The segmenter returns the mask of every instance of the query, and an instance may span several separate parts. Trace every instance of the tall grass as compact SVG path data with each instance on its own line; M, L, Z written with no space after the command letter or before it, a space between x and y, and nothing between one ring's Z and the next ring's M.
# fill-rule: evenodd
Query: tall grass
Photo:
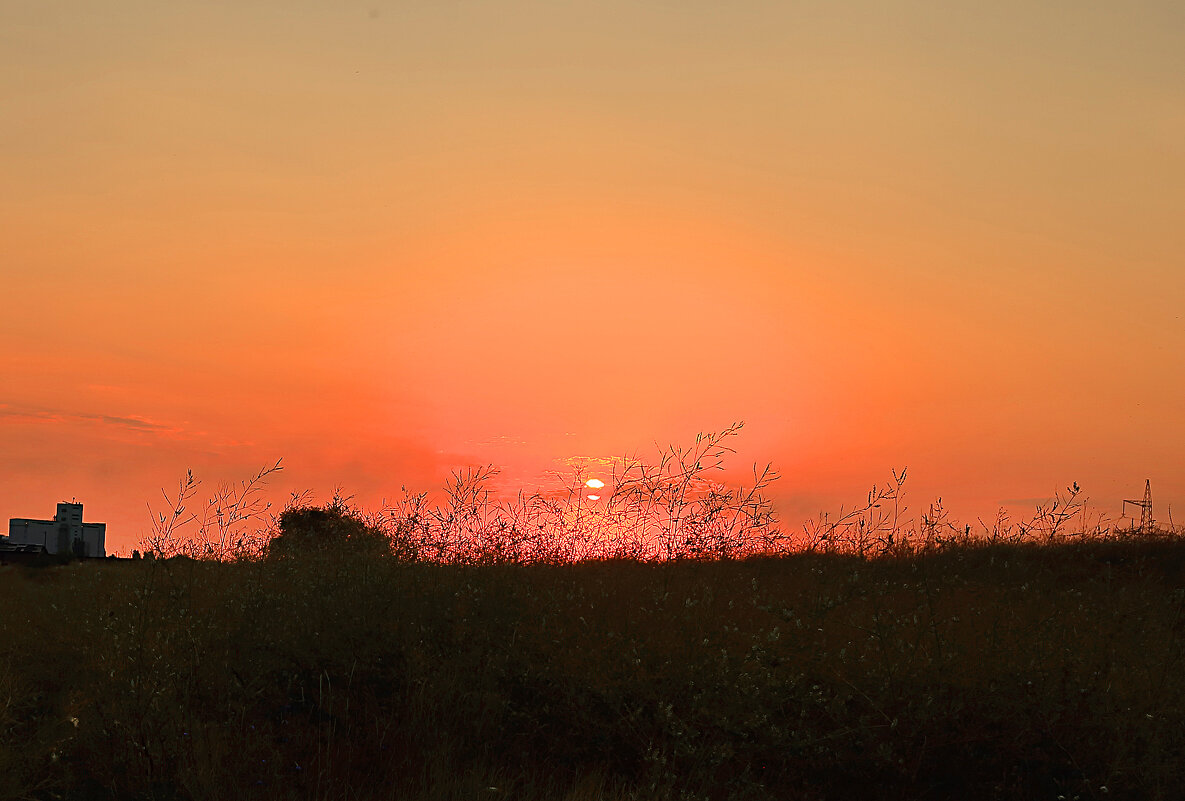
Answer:
M298 497L273 522L258 487L278 465L195 506L197 479L183 480L146 544L152 558L0 572L0 798L237 799L623 799L1176 798L1185 776L1185 543L1168 532L1125 532L1089 517L1076 484L1038 509L1032 520L961 526L937 502L913 520L904 502L904 471L853 509L812 521L793 536L782 533L763 494L773 472L757 470L747 490L715 482L735 428L662 453L656 464L620 463L604 503L586 504L583 474L571 474L563 490L500 501L490 489L490 469L459 472L441 497L408 494L389 508L367 516L339 496L318 509Z
M1175 798L1185 777L1185 676L1182 670L1185 546L1176 540L997 545L873 560L821 553L753 560L474 565L413 563L343 552L229 564L185 559L87 563L45 570L5 568L0 581L0 796L14 798L289 798L293 799L588 798Z
M326 508L353 514L387 538L391 554L402 561L453 564L558 564L610 559L645 561L769 557L803 553L845 554L868 558L903 555L984 544L1056 543L1073 540L1102 540L1176 535L1172 525L1146 531L1122 526L1091 509L1077 482L1037 506L1028 518L1013 521L1002 508L992 520L968 524L955 520L939 498L914 517L906 500L906 470L892 471L890 481L872 487L863 503L806 521L797 531L783 526L767 493L779 476L771 465L753 467L751 482L734 486L720 479L743 423L736 423L720 432L699 434L688 447L668 446L653 459L621 458L611 464L603 496L592 501L584 481L590 476L580 468L558 478L557 487L506 498L491 489L499 471L491 465L456 470L441 492L411 491L404 487L395 501L372 514L353 509L338 491ZM144 544L147 551L166 557L179 555L219 561L260 558L277 532L280 518L262 498L264 483L282 469L278 461L236 485L222 485L204 502L197 500L200 482L189 472L173 497L165 494L167 512L153 512L153 529ZM285 509L309 508L309 495L293 495Z

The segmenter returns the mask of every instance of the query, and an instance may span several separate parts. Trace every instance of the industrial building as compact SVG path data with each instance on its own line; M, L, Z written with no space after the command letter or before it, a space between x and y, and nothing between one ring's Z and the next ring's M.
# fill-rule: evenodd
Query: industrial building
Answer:
M105 558L105 523L83 523L83 504L75 502L57 504L57 512L52 520L10 518L7 543L0 543L12 546L41 546L47 553L92 558Z

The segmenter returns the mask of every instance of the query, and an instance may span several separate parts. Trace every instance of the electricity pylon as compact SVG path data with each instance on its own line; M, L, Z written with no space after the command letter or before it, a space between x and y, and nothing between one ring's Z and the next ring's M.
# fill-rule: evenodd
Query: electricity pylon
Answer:
M1145 535L1153 534L1154 523L1153 516L1153 505L1150 484L1150 479L1146 479L1146 485L1143 501L1129 500L1123 500L1123 514L1126 514L1126 505L1131 504L1137 506L1141 509L1139 532Z

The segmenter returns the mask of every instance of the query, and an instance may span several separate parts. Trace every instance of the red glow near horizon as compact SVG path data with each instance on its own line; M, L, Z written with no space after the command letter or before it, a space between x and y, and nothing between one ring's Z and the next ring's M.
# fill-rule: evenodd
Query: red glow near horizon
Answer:
M189 468L210 485L238 481L283 456L272 500L311 488L324 500L338 485L372 510L406 487L434 492L458 466L499 465L496 493L510 497L577 463L604 478L613 458L649 453L746 420L721 480L743 485L753 464L772 462L784 477L770 489L788 526L855 503L894 469L909 466L912 515L940 496L960 520L991 519L1001 505L1020 515L1074 480L1112 517L1150 476L1160 504L1183 498L1180 354L1185 353L1180 209L1185 207L1185 116L1179 112L1179 20L1156 4L1131 15L1081 13L1067 31L1061 10L1035 3L1008 8L1015 25L986 24L973 10L903 8L889 25L880 5L670 5L449 7L425 4L374 17L342 4L293 9L283 3L152 5L111 0L101 16L27 3L0 10L0 23L22 34L0 49L0 74L16 76L0 109L7 140L0 154L0 267L8 312L0 322L0 515L40 517L71 495L84 499L87 519L107 522L112 551L130 552L150 525L144 505Z

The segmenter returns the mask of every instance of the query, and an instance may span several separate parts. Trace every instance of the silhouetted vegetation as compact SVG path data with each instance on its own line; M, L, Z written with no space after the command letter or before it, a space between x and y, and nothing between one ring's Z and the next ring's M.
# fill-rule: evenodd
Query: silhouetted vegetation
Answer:
M149 539L147 559L69 564L49 571L4 567L0 584L0 798L628 799L1175 798L1185 777L1185 542L1169 531L1120 530L1088 517L1076 484L1017 525L1002 516L978 529L953 523L938 502L914 521L905 512L902 472L855 509L811 522L794 538L780 534L761 494L762 470L749 491L724 488L704 477L727 449L724 438L709 435L688 450L670 449L658 465L626 464L614 473L614 495L596 507L584 502L584 476L576 472L563 492L494 502L487 469L458 473L440 503L411 493L379 515L365 516L338 496L321 508L298 496L268 527L255 488L276 466L233 488L221 488L201 516L186 511L197 483L190 475Z
M266 544L265 555L267 559L322 557L334 552L346 552L375 557L391 555L390 541L382 529L366 522L358 512L350 508L339 496L323 508L311 506L295 506L285 509L279 519L278 533Z
M84 563L41 572L5 567L0 598L0 797L220 798L1058 798L1173 798L1185 776L1185 674L1182 670L1185 545L1176 540L1128 540L1048 546L1002 544L875 560L820 554L743 561L591 562L574 565L439 565L325 550L313 557L224 564L188 559Z
M608 469L605 494L590 500L586 471L578 468L561 478L557 489L503 497L490 487L499 472L491 466L457 470L441 493L403 491L398 499L372 516L352 508L339 494L319 512L306 495L294 496L278 519L260 494L266 479L282 469L278 461L237 485L223 485L192 511L200 484L189 472L174 497L166 496L169 513L155 513L145 550L165 558L180 555L215 561L253 560L294 543L370 543L401 561L447 564L563 564L594 560L708 560L782 556L803 553L845 554L868 558L906 555L987 544L1053 543L1152 536L1175 531L1172 526L1143 530L1133 523L1126 528L1092 509L1077 482L1036 506L1030 517L1014 521L1003 508L990 520L968 524L955 520L939 498L914 518L905 502L906 470L893 471L889 482L872 487L863 503L806 521L797 532L783 527L766 493L778 476L771 466L753 467L751 483L737 487L720 481L731 442L743 426L739 422L721 432L698 435L691 446L662 449L655 461L622 457ZM298 522L290 537L282 531L285 515Z

